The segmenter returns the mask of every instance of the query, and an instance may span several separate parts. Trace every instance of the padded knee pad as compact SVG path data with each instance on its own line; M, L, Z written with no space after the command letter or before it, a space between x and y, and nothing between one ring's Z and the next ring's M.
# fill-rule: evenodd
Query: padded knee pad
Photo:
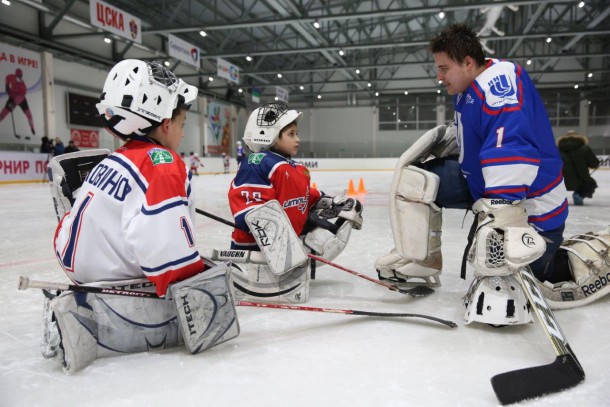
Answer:
M281 275L274 274L266 264L255 264L251 263L243 264L234 264L232 265L234 292L236 301L252 301L286 303L302 303L307 302L309 293L309 283L310 279L308 271L308 264L297 268Z

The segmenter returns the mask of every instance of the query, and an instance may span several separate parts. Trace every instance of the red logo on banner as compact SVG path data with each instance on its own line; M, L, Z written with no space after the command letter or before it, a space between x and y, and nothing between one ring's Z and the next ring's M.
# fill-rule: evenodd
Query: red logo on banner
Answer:
M71 129L71 139L77 147L84 148L99 148L99 131L92 130L78 129Z

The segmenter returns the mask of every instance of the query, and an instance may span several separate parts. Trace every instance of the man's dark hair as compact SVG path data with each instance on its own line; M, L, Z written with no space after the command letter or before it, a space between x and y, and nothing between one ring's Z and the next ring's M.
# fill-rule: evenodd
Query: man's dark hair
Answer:
M430 40L429 45L429 49L431 53L445 52L453 61L460 63L464 62L465 58L469 56L480 66L485 65L485 56L480 41L475 32L465 25L461 24L455 24L446 28Z

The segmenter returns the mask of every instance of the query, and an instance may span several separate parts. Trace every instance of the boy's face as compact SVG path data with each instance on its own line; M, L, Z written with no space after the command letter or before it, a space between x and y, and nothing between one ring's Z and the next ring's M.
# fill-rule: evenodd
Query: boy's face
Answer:
M184 127L186 119L186 110L181 109L180 113L172 119L169 120L167 131L168 134L166 147L171 149L177 151L180 144L184 136Z
M299 147L300 140L298 134L297 126L295 123L291 123L282 130L279 137L274 146L275 150L283 154L291 157L296 155L298 151Z
M434 59L437 70L437 80L442 81L449 95L453 95L465 92L479 73L476 65L471 57L467 56L462 64L451 59L446 52L439 52L433 54Z

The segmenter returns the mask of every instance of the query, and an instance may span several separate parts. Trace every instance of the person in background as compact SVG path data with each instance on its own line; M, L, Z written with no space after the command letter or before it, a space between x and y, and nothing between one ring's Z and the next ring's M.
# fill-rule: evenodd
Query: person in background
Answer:
M26 98L27 87L23 79L23 69L17 68L14 74L7 75L5 79L5 87L8 98L7 102L4 108L0 113L0 122L11 112L14 111L15 107L19 106L24 113L29 124L32 134L35 135L34 120ZM26 140L31 137L26 136Z
M588 144L588 137L580 134L573 130L569 130L565 135L558 138L557 143L563 163L563 175L567 191L573 191L573 198L574 204L579 206L584 204L584 198L592 198L594 192L597 187L595 179L591 177L589 169L597 169L601 163Z
M222 155L223 162L224 174L228 174L229 173L230 165L230 156L223 152Z
M53 150L53 154L54 156L58 156L65 153L65 148L63 143L59 137L56 137L55 140L55 144Z
M241 141L237 141L236 144L236 158L238 167L240 166L241 162L245 159L246 155L246 153L243 146Z
M70 140L68 145L65 149L64 152L67 153L75 152L81 150L77 147L76 147L73 140Z
M47 154L48 154L52 153L53 149L51 145L50 146L50 141L48 137L46 136L41 137L40 153Z

